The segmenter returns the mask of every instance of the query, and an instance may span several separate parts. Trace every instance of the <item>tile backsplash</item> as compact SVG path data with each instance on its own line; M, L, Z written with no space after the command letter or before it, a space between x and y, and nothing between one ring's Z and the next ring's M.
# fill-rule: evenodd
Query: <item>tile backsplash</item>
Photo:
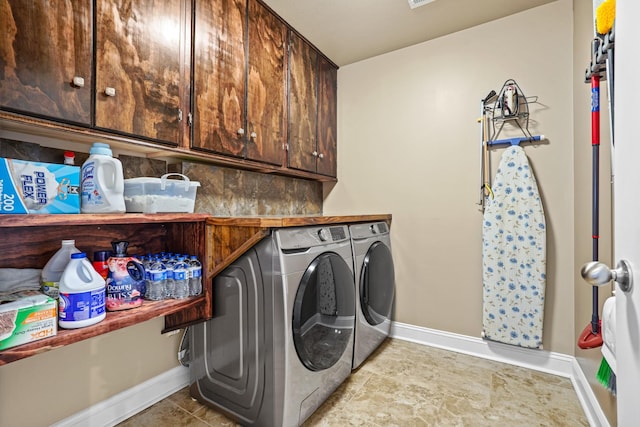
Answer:
M192 180L199 181L201 185L197 193L195 208L195 212L209 213L215 216L286 215L318 215L322 213L322 184L318 182L247 171L187 162L182 162L182 173Z
M179 171L194 181L199 181L201 185L197 191L195 212L208 213L213 216L290 215L320 215L322 211L322 183L313 181L190 162L183 162L178 164L172 164L170 169ZM64 150L45 147L36 144L0 138L0 157L55 163L62 163ZM141 176L159 177L168 171L166 161L126 155L120 155L125 179ZM76 152L75 164L81 166L89 154Z

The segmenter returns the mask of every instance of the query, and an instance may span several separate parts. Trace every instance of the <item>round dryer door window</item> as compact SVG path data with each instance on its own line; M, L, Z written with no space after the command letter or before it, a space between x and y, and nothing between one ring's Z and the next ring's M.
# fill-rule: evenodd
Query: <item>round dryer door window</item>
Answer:
M369 249L363 262L359 286L360 300L360 304L362 312L369 324L376 325L383 323L385 320L390 319L394 297L394 269L391 251L386 245L380 242L375 242Z
M326 252L314 259L305 272L298 288L294 303L292 324L295 348L300 359L307 368L313 371L324 370L334 365L352 342L355 314L355 291L352 272L343 258L333 252Z

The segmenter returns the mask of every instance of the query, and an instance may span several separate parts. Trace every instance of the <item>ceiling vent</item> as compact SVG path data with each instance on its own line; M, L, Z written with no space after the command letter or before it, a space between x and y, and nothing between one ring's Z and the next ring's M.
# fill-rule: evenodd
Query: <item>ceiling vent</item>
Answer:
M408 0L408 2L412 10L413 9L422 6L423 6L436 0Z

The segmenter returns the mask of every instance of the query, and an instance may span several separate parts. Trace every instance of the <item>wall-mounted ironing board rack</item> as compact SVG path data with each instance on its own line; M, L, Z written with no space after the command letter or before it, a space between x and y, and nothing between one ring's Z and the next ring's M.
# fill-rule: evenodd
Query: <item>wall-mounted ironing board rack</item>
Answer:
M544 135L535 135L537 136L525 137L520 137L508 138L499 140L491 141L487 141L487 146L509 145L514 146L523 143L539 141L546 139Z

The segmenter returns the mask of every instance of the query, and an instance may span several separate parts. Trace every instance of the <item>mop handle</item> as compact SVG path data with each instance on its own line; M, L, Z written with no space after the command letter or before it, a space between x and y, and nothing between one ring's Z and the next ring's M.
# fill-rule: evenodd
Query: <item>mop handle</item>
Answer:
M598 261L599 255L599 246L598 242L599 236L599 157L600 135L600 76L596 73L591 76L591 108L592 130L592 234L592 261ZM599 308L598 297L598 290L595 285L592 289L592 314L591 329L593 334L599 333L600 329L598 312Z
M599 227L599 157L600 135L600 108L599 104L600 98L600 79L599 75L595 74L591 76L591 107L592 129L592 152L593 156L592 169L592 240L592 261L598 261L599 256L598 251Z

